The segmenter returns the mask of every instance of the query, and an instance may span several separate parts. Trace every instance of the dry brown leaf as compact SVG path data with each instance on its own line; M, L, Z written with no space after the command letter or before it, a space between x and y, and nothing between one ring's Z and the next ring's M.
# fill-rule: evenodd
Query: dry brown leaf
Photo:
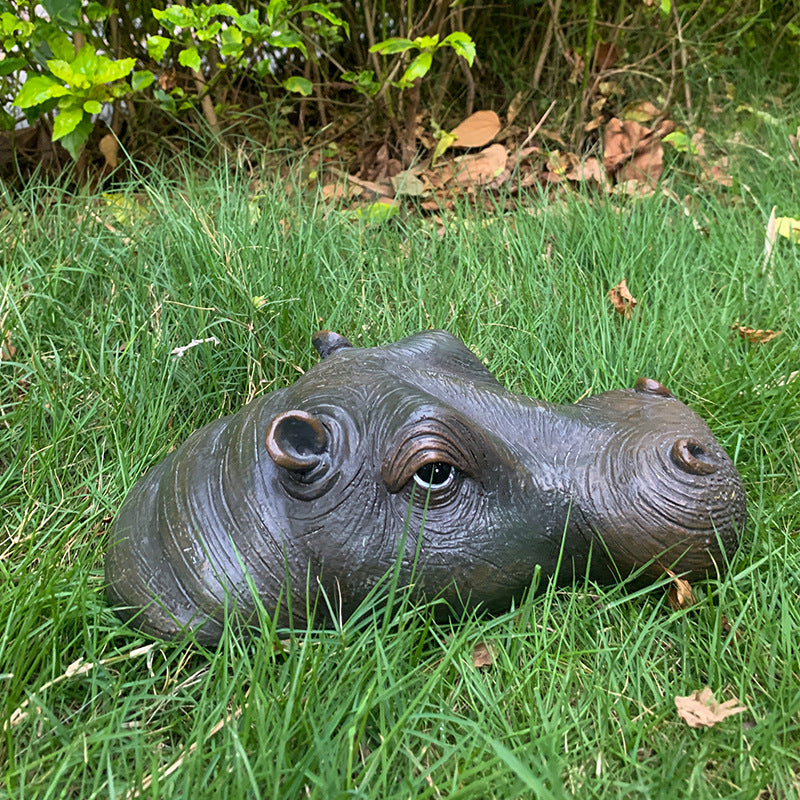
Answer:
M8 331L5 336L4 340L0 346L0 361L8 361L13 359L16 353L16 347L12 344L11 339L10 331Z
M738 699L732 699L721 703L717 702L709 687L704 687L700 692L696 691L692 695L684 697L680 696L675 696L675 703L679 715L691 728L710 727L730 716L743 712L746 708L740 705Z
M739 324L737 320L731 327L739 336L749 342L756 344L763 344L772 340L783 332L763 329L755 329Z
M690 583L684 579L677 576L672 570L665 568L665 572L670 576L672 582L668 591L667 597L669 604L673 610L681 610L695 605L697 601L695 597Z
M451 147L467 148L482 147L492 141L500 130L501 125L498 115L492 110L483 110L474 113L460 123L451 133L457 137Z
M491 666L494 662L493 645L483 642L474 645L472 657L473 665L477 668Z
M423 194L426 189L424 182L410 170L406 170L397 174L390 179L396 196L412 196L417 197Z
M589 157L571 168L564 176L571 181L595 181L599 184L603 185L607 182L604 169L597 158L593 157Z
M610 300L617 312L623 315L627 319L631 318L634 308L638 302L631 294L627 286L626 279L623 279L620 283L611 289L608 294Z
M663 170L663 150L660 139L674 129L674 123L665 119L656 130L650 130L632 120L621 120L613 117L607 124L604 134L604 166L609 175L614 175L619 182L633 180L654 184L659 180Z
M501 174L505 168L508 157L508 152L504 146L499 144L493 144L478 153L465 156L458 158L452 168L449 164L443 168L442 175L445 182L454 178L459 185L466 186L473 184L478 185L489 183Z
M601 71L613 67L620 59L624 53L624 49L612 42L598 41L595 45L593 57L595 71Z
M118 165L118 161L119 143L117 139L113 134L110 133L105 135L100 139L98 147L105 159L106 165L109 169L115 169Z

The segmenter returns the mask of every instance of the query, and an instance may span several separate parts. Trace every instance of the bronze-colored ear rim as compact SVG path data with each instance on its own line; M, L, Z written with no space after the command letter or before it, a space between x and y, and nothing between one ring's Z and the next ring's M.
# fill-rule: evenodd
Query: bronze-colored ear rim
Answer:
M315 348L322 359L325 359L335 353L342 349L352 348L353 346L347 338L337 332L329 330L321 330L312 335L312 343Z
M317 417L305 411L296 409L280 413L272 421L266 433L266 450L276 466L289 470L298 471L309 471L320 463L322 454L328 449L329 437L326 428Z
M675 397L664 385L653 379L645 377L640 377L636 382L634 388L637 393L648 394L669 398Z

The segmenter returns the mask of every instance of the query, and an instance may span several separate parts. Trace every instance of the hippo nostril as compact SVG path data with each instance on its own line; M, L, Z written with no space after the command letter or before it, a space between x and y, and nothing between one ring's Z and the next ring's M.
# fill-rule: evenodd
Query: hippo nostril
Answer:
M683 438L676 441L671 450L671 458L678 467L691 474L702 475L711 474L717 470L717 466L713 461L711 456L701 444L694 440Z

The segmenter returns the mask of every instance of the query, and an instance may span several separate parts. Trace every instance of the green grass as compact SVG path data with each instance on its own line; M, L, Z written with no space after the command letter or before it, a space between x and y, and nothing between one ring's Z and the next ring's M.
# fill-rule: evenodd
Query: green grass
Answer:
M191 180L154 179L111 196L79 195L35 185L21 197L6 198L1 225L0 339L9 334L0 371L0 793L19 798L163 797L394 798L624 797L628 798L799 797L800 789L800 379L788 380L800 366L800 248L780 239L768 272L761 269L764 226L773 203L783 214L800 216L796 161L793 181L758 180L756 154L737 178L748 185L723 203L698 191L692 202L700 232L677 204L667 199L531 198L514 214L461 211L445 218L445 235L416 215L374 226L274 186L255 194L230 170ZM698 605L673 612L662 588L630 595L618 587L543 592L504 616L437 625L430 608L402 602L390 618L369 605L340 632L300 632L282 646L275 630L247 643L227 638L218 650L148 641L121 626L104 602L102 568L106 526L133 481L191 431L262 393L287 385L316 362L309 338L319 328L336 328L358 345L381 344L426 327L445 327L464 339L510 389L565 403L587 393L628 386L643 373L661 381L705 416L742 471L749 497L749 526L729 577L697 587ZM739 698L747 711L706 730L691 730L677 716L673 699L706 686L722 699ZM630 321L612 311L606 292L623 277L640 303ZM734 322L784 332L765 346L745 343L730 331ZM490 642L496 661L481 670L472 665L473 647ZM218 339L173 358L172 349L212 335ZM776 135L771 157L788 156L788 144Z

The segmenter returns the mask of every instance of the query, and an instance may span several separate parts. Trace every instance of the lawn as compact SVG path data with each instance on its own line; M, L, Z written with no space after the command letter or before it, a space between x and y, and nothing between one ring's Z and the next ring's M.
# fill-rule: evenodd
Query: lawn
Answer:
M385 222L328 204L309 188L254 182L228 165L187 175L167 169L104 194L32 185L20 195L4 194L0 222L4 254L0 276L0 498L0 793L17 798L95 797L452 798L567 797L773 798L800 797L800 600L800 247L779 235L765 264L763 238L772 206L783 216L800 217L796 161L784 132L755 127L735 160L733 187L713 193L676 177L673 196L619 197L531 190L510 210L462 206L435 219L410 209ZM134 480L195 429L263 393L288 385L318 360L309 339L320 328L336 329L360 346L382 344L425 328L445 328L463 339L509 389L564 404L606 389L630 387L641 374L658 379L703 416L736 462L748 491L748 526L728 576L693 586L698 603L674 610L663 584L643 591L589 585L532 594L505 615L436 623L430 607L404 599L387 615L380 604L367 605L339 631L266 631L247 642L228 635L217 649L151 640L121 625L104 600L102 571L107 526ZM675 699L707 687L722 701L737 700L745 710L706 728L691 728L677 715ZM630 319L614 311L607 294L623 277L638 303ZM733 326L782 332L769 342L747 341Z

